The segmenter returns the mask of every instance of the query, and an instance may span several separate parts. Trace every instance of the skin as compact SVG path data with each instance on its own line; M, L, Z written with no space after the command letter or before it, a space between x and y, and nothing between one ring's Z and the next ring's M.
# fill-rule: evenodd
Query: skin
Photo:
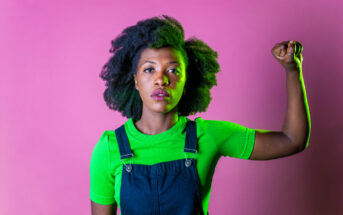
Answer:
M115 203L111 205L103 205L96 203L92 201L91 202L91 214L94 215L116 215L117 213L117 207L116 203Z
M178 108L177 106L182 96L186 80L185 64L181 52L169 47L163 47L165 48L153 49L145 49L141 54L138 64L137 72L134 76L135 86L138 91L143 102L142 116L141 119L134 123L137 129L143 133L152 135L164 132L173 126L178 120ZM165 100L161 101L156 100L151 96L155 90L160 88L163 88L169 93L170 97L166 97Z
M285 41L284 42L278 43L271 49L271 52L274 57L282 66L286 72L287 104L287 108L285 117L282 128L282 131L271 131L259 129L256 130L255 145L252 153L249 159L254 160L267 160L279 158L291 155L302 151L307 148L309 141L311 126L310 114L306 94L305 86L302 74L302 65L303 59L302 54L303 47L298 41Z
M186 73L182 56L178 51L170 48L162 48L158 49L147 49L143 51L138 66L137 74L134 77L136 88L139 92L143 102L143 108L141 120L135 122L135 126L143 133L152 135L166 131L170 128L178 121L177 106L182 94L186 79ZM310 134L311 126L309 110L306 95L305 87L302 75L302 45L296 41L285 41L277 44L271 49L272 56L279 62L286 72L287 100L287 109L282 129L282 131L273 131L256 129L255 143L253 151L249 159L252 160L266 160L275 159L291 155L300 152L305 149L308 145ZM110 205L101 205L91 201L92 211L92 215L105 215L116 214L116 204ZM161 87L165 88L172 97L164 101L157 101L150 97L154 90ZM174 68L179 68L179 74L169 71ZM180 64L169 64L173 61L178 61ZM155 63L146 63L146 61L151 61Z

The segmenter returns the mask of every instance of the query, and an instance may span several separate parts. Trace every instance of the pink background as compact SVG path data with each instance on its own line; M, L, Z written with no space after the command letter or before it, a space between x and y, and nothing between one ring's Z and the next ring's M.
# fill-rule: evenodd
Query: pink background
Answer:
M157 15L166 14L177 18L185 28L186 37L195 36L203 40L218 52L221 71L218 75L218 86L211 89L213 99L206 113L196 115L207 119L232 121L248 127L257 129L280 130L286 112L286 73L269 52L275 43L292 39L303 43L303 70L312 122L310 146L306 151L293 156L270 161L254 161L224 158L218 163L214 177L209 209L210 214L266 215L343 214L343 132L342 116L343 102L342 90L343 68L343 2L338 0L325 1L321 0L306 1L302 0L277 1L273 0L212 1L156 1L79 1L7 0L0 3L1 24L0 43L0 132L0 214L12 215L23 214L31 215L90 214L89 183L89 163L92 150L103 131L116 128L127 120L118 113L107 108L102 96L105 86L99 75L101 68L109 57L110 41L126 27L135 24L139 20Z

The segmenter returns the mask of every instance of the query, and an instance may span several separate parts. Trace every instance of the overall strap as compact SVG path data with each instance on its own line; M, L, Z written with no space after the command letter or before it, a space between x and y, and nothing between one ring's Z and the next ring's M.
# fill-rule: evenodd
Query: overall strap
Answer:
M191 120L187 122L186 129L186 138L185 143L184 152L197 153L196 146L197 148L197 137L196 122Z
M124 123L123 125L116 129L115 132L119 149L120 153L120 159L128 158L133 157L127 135L125 131L125 128Z

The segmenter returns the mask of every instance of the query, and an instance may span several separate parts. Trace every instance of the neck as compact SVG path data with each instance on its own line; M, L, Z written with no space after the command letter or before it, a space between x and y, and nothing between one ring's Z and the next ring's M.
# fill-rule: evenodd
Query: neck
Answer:
M171 111L168 113L164 114L152 112L145 112L143 111L141 119L136 122L134 122L136 128L141 132L145 134L152 135L161 133L169 129L175 125L178 121L179 119L178 112L176 111Z

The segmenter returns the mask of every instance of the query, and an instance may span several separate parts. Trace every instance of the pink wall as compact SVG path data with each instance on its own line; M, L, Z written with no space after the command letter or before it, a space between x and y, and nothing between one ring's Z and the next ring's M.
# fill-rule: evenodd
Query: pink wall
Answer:
M208 43L214 50L218 51L221 71L218 77L218 86L212 89L213 100L206 113L196 115L208 119L232 121L255 129L281 130L286 108L286 87L285 72L271 54L270 49L278 42L293 39L303 43L303 70L312 120L312 134L308 150L295 156L269 161L253 161L225 158L220 160L215 173L209 210L210 214L271 215L343 214L343 166L342 153L343 147L342 120L343 99L341 86L343 79L343 2L336 0L327 1L321 0L294 0L284 1L266 0L218 1L176 0L167 2L150 0L140 1L79 1L7 0L0 3L1 24L0 43L0 178L0 214L12 215L23 214L31 215L90 214L89 185L89 161L93 147L104 130L113 129L126 121L121 115L108 109L102 97L104 83L98 76L102 66L109 57L110 41L126 26L135 24L139 20L156 15L166 14L175 17L183 24L187 38L194 35Z

